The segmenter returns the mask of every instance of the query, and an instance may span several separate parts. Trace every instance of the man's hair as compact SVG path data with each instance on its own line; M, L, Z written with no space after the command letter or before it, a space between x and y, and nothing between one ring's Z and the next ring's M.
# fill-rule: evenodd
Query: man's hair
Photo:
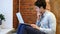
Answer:
M44 0L37 0L34 5L40 7L38 8L43 7L45 10L46 8L46 1Z

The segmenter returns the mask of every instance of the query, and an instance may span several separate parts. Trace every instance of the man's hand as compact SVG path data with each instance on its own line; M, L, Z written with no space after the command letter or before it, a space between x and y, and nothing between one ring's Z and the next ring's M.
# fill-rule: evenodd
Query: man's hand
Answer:
M37 20L40 20L40 16L43 15L41 13L37 12Z
M38 13L37 15L37 20L41 19L40 18L40 15Z
M31 24L32 27L37 29L40 30L40 29L37 25L33 24Z

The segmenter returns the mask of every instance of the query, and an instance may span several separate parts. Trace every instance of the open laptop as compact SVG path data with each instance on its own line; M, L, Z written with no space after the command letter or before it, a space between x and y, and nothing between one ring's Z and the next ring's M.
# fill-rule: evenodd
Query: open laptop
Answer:
M19 23L24 24L30 26L30 24L26 23L24 23L24 21L20 12L16 13L16 15L18 19Z
M24 24L30 26L30 24L26 23L24 23L24 21L20 12L19 12L17 13L16 14L16 15L20 24Z

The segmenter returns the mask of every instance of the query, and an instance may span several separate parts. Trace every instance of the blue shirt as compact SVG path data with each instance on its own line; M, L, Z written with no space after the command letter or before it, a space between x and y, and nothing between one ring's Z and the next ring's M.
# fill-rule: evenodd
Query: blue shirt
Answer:
M48 34L55 34L56 30L56 18L54 14L48 10L47 9L43 15L43 17L42 19L40 15L41 22L40 20L37 20L37 21L36 25L40 27L40 30Z

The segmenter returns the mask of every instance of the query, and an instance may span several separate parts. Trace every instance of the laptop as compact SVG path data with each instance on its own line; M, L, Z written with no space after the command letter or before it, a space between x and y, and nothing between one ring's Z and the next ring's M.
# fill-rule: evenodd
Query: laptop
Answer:
M30 26L30 24L26 23L24 23L24 21L20 12L19 12L17 13L16 14L17 18L20 24L22 24Z

